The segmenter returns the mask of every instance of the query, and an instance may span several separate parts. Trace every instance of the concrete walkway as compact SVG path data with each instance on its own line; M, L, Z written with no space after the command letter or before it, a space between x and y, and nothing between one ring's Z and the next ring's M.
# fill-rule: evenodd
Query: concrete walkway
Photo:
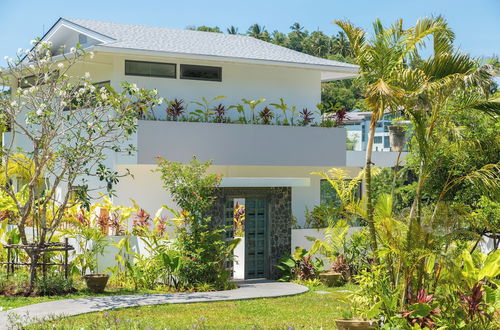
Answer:
M107 296L60 300L35 304L17 308L8 311L0 312L0 329L9 329L9 314L15 314L23 324L33 323L37 320L41 320L54 317L59 317L72 316L87 313L122 308L150 305L207 302L277 297L294 295L307 292L308 288L297 284L286 282L279 282L263 280L255 280L251 281L244 281L238 282L239 288L233 290L210 292L179 293L165 294L137 295Z

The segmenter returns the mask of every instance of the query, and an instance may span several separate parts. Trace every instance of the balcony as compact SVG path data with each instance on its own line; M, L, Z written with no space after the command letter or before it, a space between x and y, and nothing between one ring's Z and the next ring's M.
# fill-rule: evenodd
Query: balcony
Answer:
M172 161L187 162L195 155L201 160L213 160L215 165L280 166L323 166L330 167L346 165L346 154L345 149L346 133L344 128L253 125L209 123L140 120L138 125L137 140L137 164L154 164L156 155L161 156Z

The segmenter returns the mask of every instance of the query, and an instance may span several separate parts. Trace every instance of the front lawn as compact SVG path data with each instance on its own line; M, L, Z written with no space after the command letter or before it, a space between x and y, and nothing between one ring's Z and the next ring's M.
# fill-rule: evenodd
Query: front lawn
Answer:
M312 287L309 292L299 295L287 297L224 302L184 304L170 304L132 308L87 314L54 321L49 325L45 324L30 326L29 329L45 329L49 327L55 329L149 329L182 329L191 328L234 329L253 329L257 328L274 329L296 329L300 328L313 329L335 329L333 320L340 315L340 309L346 306L345 300L352 286L336 288L318 287ZM316 291L325 291L329 293L320 293Z

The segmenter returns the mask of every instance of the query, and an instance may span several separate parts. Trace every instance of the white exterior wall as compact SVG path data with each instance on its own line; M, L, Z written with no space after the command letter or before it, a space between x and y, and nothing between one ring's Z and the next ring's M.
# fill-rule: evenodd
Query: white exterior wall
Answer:
M211 166L209 171L213 173L218 173L223 175L223 177L246 177L257 178L261 177L282 178L310 178L310 186L304 187L292 187L292 214L297 220L297 225L304 226L305 222L304 216L306 206L310 210L320 203L320 176L312 175L311 172L322 171L327 171L330 167L284 166ZM176 207L170 195L163 187L158 173L153 172L156 166L152 165L120 165L118 169L123 170L127 167L132 173L135 178L130 177L122 178L116 188L118 193L114 200L115 203L121 205L131 205L130 199L134 200L149 213L153 215L162 205L166 205L175 209ZM353 175L357 174L358 168L349 169L349 174ZM169 215L167 211L164 215Z
M157 89L160 95L170 100L176 99L182 99L187 103L194 101L201 101L202 96L209 100L218 96L225 96L226 98L215 101L226 105L234 105L240 103L243 97L250 100L267 99L266 103L279 103L280 97L290 106L297 106L297 112L307 107L311 111L315 110L317 104L321 101L320 71L276 66L198 60L166 57L136 56L119 54L113 57L113 67L112 86L117 89L122 81L126 81L137 84L139 88L152 89ZM163 62L177 64L177 79L167 78L132 76L125 75L125 60L137 60ZM179 64L188 64L214 66L222 67L222 82L179 79ZM158 110L160 117L165 114L165 106L161 106ZM187 110L194 110L198 107L190 103ZM238 117L235 109L230 110L234 119Z

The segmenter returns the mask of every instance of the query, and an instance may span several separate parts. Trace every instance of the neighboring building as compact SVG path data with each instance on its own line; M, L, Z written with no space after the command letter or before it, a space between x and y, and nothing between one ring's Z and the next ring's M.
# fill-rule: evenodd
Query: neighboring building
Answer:
M130 170L135 177L123 178L116 187L115 203L126 205L133 199L152 215L162 204L175 205L162 185L158 174L151 171L155 168L155 156L159 155L173 161L187 162L195 155L202 160L214 160L211 170L224 176L216 204L211 212L214 221L232 223L232 210L235 199L245 199L247 211L245 277L276 277L276 265L283 255L290 252L292 219L296 218L298 225L304 225L304 210L320 204L321 186L320 178L310 173L314 171L325 171L333 167L343 167L355 175L363 165L358 159L350 161L346 153L346 130L342 128L252 125L165 121L165 107L155 109L157 120L138 120L138 132L128 141L139 150L133 156L116 153L110 154L106 164L118 171ZM239 103L241 99L266 99L266 104L279 102L281 97L290 107L314 109L321 100L321 82L356 77L358 68L354 65L318 58L246 36L62 18L60 18L41 40L52 41L55 49L63 45L71 48L78 42L96 55L79 65L73 74L89 72L96 83L105 82L118 91L122 81L135 83L142 88L156 88L160 95L170 100L183 99L187 103L224 95L225 99L216 102L228 105ZM384 149L384 121L380 132L382 139L377 145L379 149ZM366 116L360 116L359 128L366 127ZM99 182L89 181L90 187L96 187ZM361 148L364 141L361 134Z
M354 111L348 113L347 119L345 123L345 127L347 132L347 146L348 150L359 151L365 151L367 146L370 125L372 114L371 112L358 112ZM389 132L389 128L392 124L392 120L398 115L386 113L377 123L374 139L373 148L373 152L382 151L386 152L391 151Z

